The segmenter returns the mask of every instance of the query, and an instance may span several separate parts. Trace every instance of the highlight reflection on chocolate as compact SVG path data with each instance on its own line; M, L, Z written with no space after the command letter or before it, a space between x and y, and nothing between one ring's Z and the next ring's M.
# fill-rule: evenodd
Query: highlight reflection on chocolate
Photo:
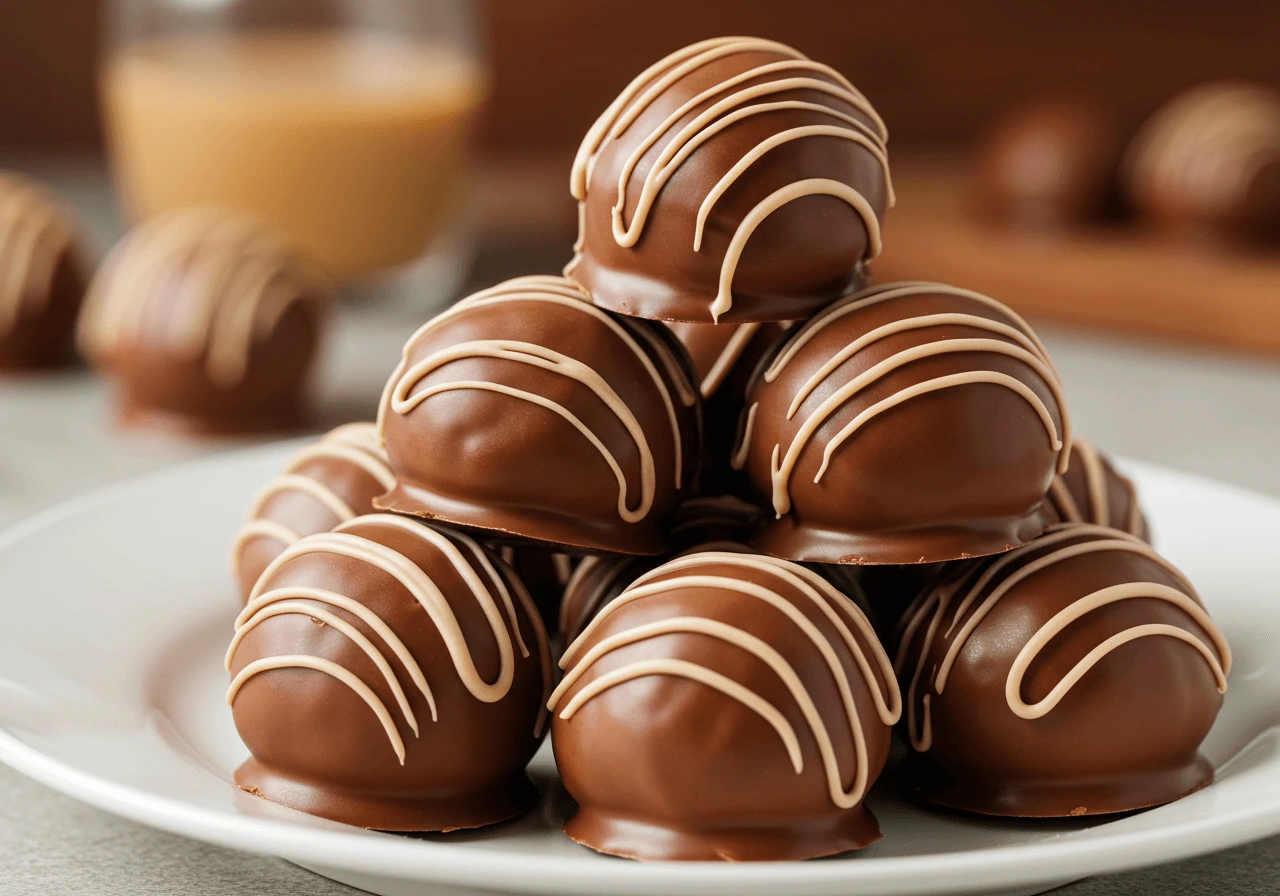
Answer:
M1087 523L1065 523L1021 548L978 563L956 563L905 615L895 664L906 703L906 732L916 760L908 765L912 788L927 801L979 813L1020 816L1063 816L1119 812L1175 800L1213 781L1213 767L1197 751L1219 712L1231 662L1230 648L1183 575L1134 535Z
M562 780L580 808L564 827L570 838L602 852L645 859L734 861L800 859L858 849L880 838L877 822L861 801L883 767L901 704L890 663L861 610L818 575L798 565L752 553L711 550L682 556L643 576L602 609L564 654L565 677L551 698L553 743Z
M887 128L866 98L842 75L781 43L753 38L728 37L695 43L664 58L634 79L593 125L580 146L571 174L571 192L579 204L579 239L565 273L587 287L601 306L630 315L678 321L728 322L790 319L805 316L853 287L881 247L881 221L893 198L886 150Z

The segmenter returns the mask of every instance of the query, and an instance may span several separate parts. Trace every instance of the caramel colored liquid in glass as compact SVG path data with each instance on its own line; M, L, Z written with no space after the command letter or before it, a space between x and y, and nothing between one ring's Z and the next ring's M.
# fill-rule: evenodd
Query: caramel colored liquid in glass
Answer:
M114 167L128 212L136 219L191 205L214 203L245 209L276 226L338 278L348 280L411 261L425 250L457 201L475 114L485 92L484 72L474 60L452 48L385 35L336 32L267 33L212 39L169 39L131 46L109 61L103 82Z

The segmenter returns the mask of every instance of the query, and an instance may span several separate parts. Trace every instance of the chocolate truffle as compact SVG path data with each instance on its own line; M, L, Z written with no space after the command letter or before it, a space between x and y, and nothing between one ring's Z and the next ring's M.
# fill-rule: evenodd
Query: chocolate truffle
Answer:
M671 54L639 75L602 114L583 139L571 172L571 193L579 203L579 238L566 273L587 287L601 306L630 315L678 321L763 321L804 317L861 283L864 266L881 251L881 221L892 200L884 124L866 98L837 72L780 43L753 38L727 37L702 41Z
M1015 312L982 294L937 283L909 282L877 286L837 301L790 334L769 363L759 365L753 378L735 462L744 464L758 493L770 502L777 517L752 542L764 552L787 559L835 563L924 563L1001 552L1031 540L1050 524L1053 512L1045 497L1057 468L1067 467L1070 429L1059 378L1039 338Z
M1015 109L998 122L979 144L974 163L974 199L982 215L1004 225L1049 228L1077 225L1102 217L1114 195L1121 142L1117 124L1099 105L1072 98L1048 98Z
M329 287L316 270L289 250L271 231L238 214L215 208L197 208L159 217L136 227L110 254L91 285L79 325L79 346L86 357L116 383L122 422L156 424L196 433L236 433L287 428L300 422L304 387L316 354Z
M227 696L239 734L253 755L235 772L237 786L262 798L333 820L378 830L427 831L477 827L513 817L531 808L537 796L523 769L541 741L552 672L548 638L529 597L512 570L467 536L401 516L374 513L343 523L332 532L310 535L289 546L263 573L238 619L226 660L232 680Z
M73 214L62 203L36 182L16 173L0 172L0 370L17 370L52 366L72 361L74 324L91 270L89 257Z
M564 645L571 643L603 606L615 598L640 575L658 566L666 557L597 556L583 558L564 587L558 615L558 628ZM685 501L674 515L667 529L667 536L674 552L685 551L709 544L744 543L763 521L763 511L735 496L697 496Z
M518 545L500 544L491 546L517 574L533 599L545 626L549 632L557 631L560 609L565 589L580 559L543 545Z
M985 562L957 564L908 614L895 664L905 696L907 733L914 755L907 767L912 788L928 802L979 813L1014 816L1067 816L1119 812L1171 801L1211 783L1214 769L1197 751L1220 709L1231 661L1229 647L1185 578L1136 536L1086 523L1065 523L1025 546Z
M1150 118L1127 151L1126 168L1128 194L1136 208L1159 227L1199 237L1223 233L1274 242L1280 240L1280 90L1248 83L1221 82L1202 85L1180 94Z
M861 610L818 575L798 565L752 553L713 550L680 557L643 576L606 606L564 654L565 677L551 698L553 745L562 781L579 806L564 828L571 839L602 852L647 860L787 860L829 855L865 846L880 837L878 825L862 800L882 769L901 702L888 659Z
M512 280L466 298L425 325L410 338L384 392L378 419L398 486L375 502L378 507L487 531L486 538L516 537L593 551L656 555L664 548L659 522L674 509L693 477L699 446L699 405L685 357L669 331L659 325L617 316L594 306L589 295L573 282L559 277L526 277Z
M752 371L761 358L770 352L785 331L789 322L755 322L739 324L711 324L675 322L668 325L690 354L703 403L703 456L698 482L698 489L711 494L750 493L744 475L732 469L731 460L746 387Z
M304 536L329 531L341 523L373 511L373 499L395 485L395 480L371 423L354 423L340 426L293 456L280 473L256 494L246 520L234 540L231 553L233 571L245 601L263 570L286 548Z
M1066 471L1055 478L1048 494L1059 519L1066 522L1087 522L1119 529L1147 541L1151 540L1147 521L1142 511L1135 487L1131 481L1117 472L1109 460L1084 439L1078 437L1073 440L1070 465Z

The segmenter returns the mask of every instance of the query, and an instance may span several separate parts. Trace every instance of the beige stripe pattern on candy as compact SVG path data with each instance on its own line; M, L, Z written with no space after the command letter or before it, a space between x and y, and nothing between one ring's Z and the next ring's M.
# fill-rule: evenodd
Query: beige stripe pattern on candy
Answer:
M797 775L805 769L799 735L782 712L748 685L691 660L672 657L632 661L589 681L569 698L565 698L600 659L625 646L669 635L693 634L711 637L756 656L778 676L803 716L819 752L831 799L840 808L851 808L865 797L869 774L866 732L853 695L853 685L836 649L844 650L853 660L873 700L880 723L892 726L901 714L901 700L891 664L861 609L817 574L800 565L761 555L724 551L703 551L674 560L640 577L601 610L566 651L561 662L567 673L547 704L561 719L570 720L587 703L618 685L647 676L671 676L696 682L726 695L762 718L777 734ZM593 642L594 635L625 606L646 598L698 587L714 589L772 606L811 643L835 682L854 747L856 769L851 787L845 788L827 722L795 667L770 643L727 622L698 616L684 615L646 622ZM837 632L835 645L797 605L797 593L803 602L812 604ZM765 587L746 576L763 576L777 584ZM724 567L740 572L736 575L725 574Z
M0 173L0 338L10 333L22 317L40 313L49 300L59 259L76 245L77 229L56 199L39 186L23 177Z
M462 533L444 533L413 520L381 513L358 517L331 532L308 536L289 546L263 573L236 622L236 630L225 660L228 672L246 635L269 618L289 614L309 616L338 630L371 660L391 692L407 727L418 737L419 726L404 689L384 653L358 629L332 612L331 608L345 611L367 626L403 666L414 688L426 699L434 722L438 719L436 701L420 662L391 628L368 607L350 597L327 590L301 586L270 587L271 577L290 561L309 554L328 554L356 560L386 572L428 613L464 686L476 700L493 703L507 696L515 676L515 648L525 657L530 656L515 605L517 600L534 633L544 681L544 698L550 691L552 665L549 642L531 599L522 586L510 590L479 544ZM439 587L423 569L401 553L379 542L345 531L353 525L389 527L415 536L450 563L484 612L499 653L499 670L493 682L481 678L457 618ZM291 655L257 658L235 674L226 697L230 706L247 680L272 669L307 668L328 674L354 691L373 710L401 764L405 763L406 749L390 708L365 681L329 658ZM539 714L533 736L540 736L546 717L545 707Z
M579 203L579 222L583 222L587 192L596 161L605 145L619 139L672 84L723 58L742 53L767 53L783 57L725 79L690 98L647 133L625 161L619 175L612 215L612 235L619 247L632 247L639 241L656 200L666 183L699 147L739 121L756 115L793 111L817 114L829 123L795 127L776 133L749 150L712 186L700 205L691 239L694 252L700 251L708 218L719 199L757 162L772 149L799 140L817 138L845 140L863 148L882 168L890 207L894 201L886 147L888 136L884 123L863 94L831 67L812 61L792 48L778 42L748 37L723 37L695 43L665 57L633 80L591 127L578 150L571 173L571 193ZM876 257L881 250L880 222L867 198L848 184L828 178L808 178L784 186L760 201L740 222L726 252L711 313L715 321L732 307L732 285L738 262L753 231L771 212L792 201L810 195L832 196L848 204L864 223L868 237L867 260ZM664 141L660 154L645 175L630 222L624 216L630 182L644 155ZM823 102L775 99L779 95L800 91L819 94ZM581 225L576 250L583 248Z
M1022 718L1035 719L1049 713L1092 667L1116 648L1137 638L1156 636L1172 637L1191 645L1207 662L1221 693L1225 691L1232 658L1228 642L1200 604L1193 588L1181 573L1138 537L1103 526L1079 522L1058 524L1035 541L999 556L975 573L925 592L906 613L894 666L901 677L910 654L917 657L906 689L907 729L911 746L922 753L932 747L931 703L934 695L943 695L951 673L967 641L986 616L1016 586L1041 571L1072 558L1104 552L1120 552L1140 556L1161 566L1178 584L1178 588L1155 582L1124 583L1084 594L1034 632L1018 654L1007 677L1005 692L1009 709ZM1106 639L1075 665L1041 702L1027 705L1021 697L1021 683L1026 671L1051 640L1074 621L1111 603L1138 598L1160 599L1176 607L1207 635L1208 643L1189 629L1158 623L1135 626ZM947 648L941 661L930 667L933 646L939 637L947 639ZM1012 570L993 587L997 575L1006 570Z

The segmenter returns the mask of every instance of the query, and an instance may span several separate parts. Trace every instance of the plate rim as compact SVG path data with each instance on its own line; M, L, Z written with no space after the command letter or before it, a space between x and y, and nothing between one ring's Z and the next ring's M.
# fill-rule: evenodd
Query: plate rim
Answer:
M852 886L879 893L946 892L1070 880L1197 856L1280 833L1280 799L1214 811L1211 823L1199 818L1148 829L1066 841L1056 839L921 855L872 857L840 862L715 863L582 862L571 856L477 850L465 845L412 840L369 831L318 830L282 821L235 815L123 784L46 755L0 722L0 762L58 792L138 823L220 846L370 874L469 887L544 893L616 893L683 892L741 894L745 885L754 890L781 887L812 893L845 893ZM108 484L40 511L0 531L0 553L44 530L143 488L285 455L305 438L221 452ZM1164 466L1121 458L1119 465L1140 475L1162 476L1269 504L1280 512L1280 499L1247 488ZM1279 737L1280 726L1262 731L1235 755L1242 756L1261 740Z

